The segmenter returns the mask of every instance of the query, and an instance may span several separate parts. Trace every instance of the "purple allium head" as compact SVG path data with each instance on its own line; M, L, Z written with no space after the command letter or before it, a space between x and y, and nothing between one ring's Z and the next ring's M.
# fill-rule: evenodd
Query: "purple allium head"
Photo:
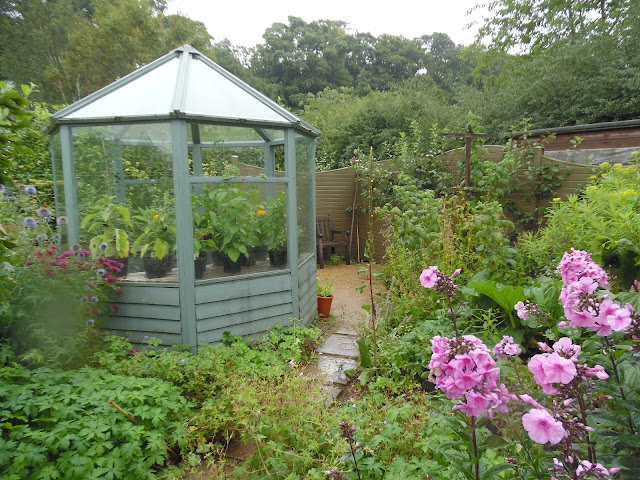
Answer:
M37 222L33 217L29 216L28 216L23 219L23 224L25 228L35 228L37 224Z
M57 234L55 234L48 238L52 242L57 242L61 241L61 235Z
M36 238L37 241L40 242L46 242L48 239L49 238L45 235L37 235Z
M52 212L48 209L45 207L40 207L40 208L36 210L36 215L48 221L47 219L51 217L52 216Z
M96 275L99 277L104 277L106 273L106 270L101 268L96 270Z
M97 303L99 302L99 298L96 296L92 296L90 299L91 302L93 303Z
M34 195L37 194L37 190L36 187L32 186L23 186L21 189L21 191L25 193L30 195Z
M86 325L89 329L90 328L94 327L95 323L96 322L92 319L90 319L86 321Z
M86 296L82 296L80 300L81 304L85 304L89 302L89 298Z
M105 251L108 249L108 244L105 242L103 242L99 244L98 247L99 250L104 252Z
M59 227L60 226L68 225L69 223L68 217L64 216L61 216L57 218L56 223Z
M86 257L86 253L83 251L79 251L77 254L78 258L81 258L82 259Z

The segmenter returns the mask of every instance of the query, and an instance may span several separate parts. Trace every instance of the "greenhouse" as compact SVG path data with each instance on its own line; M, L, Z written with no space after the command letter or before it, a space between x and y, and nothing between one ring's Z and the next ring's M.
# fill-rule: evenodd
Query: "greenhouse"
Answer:
M55 114L51 135L56 208L68 220L62 236L65 248L86 248L123 266L119 271L122 294L104 327L140 343L147 337L158 337L164 345L217 343L225 332L244 336L260 334L279 322L285 325L295 318L307 323L316 317L315 180L314 144L318 131L215 64L191 46L183 46Z

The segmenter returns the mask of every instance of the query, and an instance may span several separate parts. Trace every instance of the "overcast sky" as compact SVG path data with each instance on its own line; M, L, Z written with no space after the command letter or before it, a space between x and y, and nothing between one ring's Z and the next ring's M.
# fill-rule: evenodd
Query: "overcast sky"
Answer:
M192 19L202 21L217 42L227 37L233 45L250 47L263 42L262 36L265 30L275 22L288 23L287 16L298 16L306 22L322 19L347 21L352 31L365 32L378 36L384 33L402 36L409 39L437 32L446 32L455 43L467 45L473 42L478 26L467 29L467 25L474 20L481 20L483 10L477 11L470 17L466 12L484 0L389 0L382 2L358 0L323 0L315 1L275 0L222 1L214 0L168 0L168 14L179 13Z

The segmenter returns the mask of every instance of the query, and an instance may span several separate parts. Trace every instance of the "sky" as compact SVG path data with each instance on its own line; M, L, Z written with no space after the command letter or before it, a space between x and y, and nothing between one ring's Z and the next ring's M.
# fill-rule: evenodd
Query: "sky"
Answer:
M383 2L356 0L322 0L313 2L289 0L237 0L233 1L203 0L168 0L168 14L179 13L192 19L203 22L216 42L226 37L233 45L250 47L263 42L262 33L275 22L288 24L287 16L301 17L307 23L321 19L346 21L352 32L368 32L377 37L384 33L401 36L410 39L437 32L446 33L457 44L469 45L473 41L479 25L466 29L467 25L474 20L481 20L485 10L478 10L470 17L466 12L484 0L390 0Z

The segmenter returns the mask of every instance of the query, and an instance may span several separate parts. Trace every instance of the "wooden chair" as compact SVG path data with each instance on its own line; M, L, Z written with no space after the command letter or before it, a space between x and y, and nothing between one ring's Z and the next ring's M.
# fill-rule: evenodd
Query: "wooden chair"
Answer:
M346 250L346 264L350 265L351 247L351 231L340 231L334 230L331 217L330 215L325 217L316 217L316 224L317 248L317 258L320 268L324 268L324 248L331 248L332 254L335 254L337 246L344 246ZM335 239L335 234L341 234L345 236L346 240L340 241Z

